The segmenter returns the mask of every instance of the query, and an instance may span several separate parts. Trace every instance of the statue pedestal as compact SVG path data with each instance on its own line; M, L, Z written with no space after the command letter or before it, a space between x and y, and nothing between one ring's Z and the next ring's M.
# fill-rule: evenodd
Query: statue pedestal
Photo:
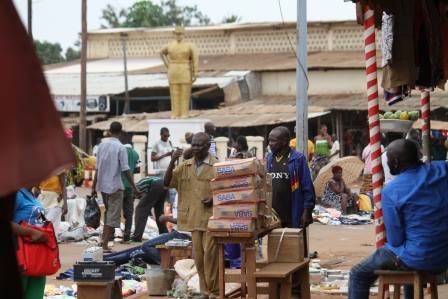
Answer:
M185 147L185 133L189 132L196 133L200 132L204 132L204 124L210 120L204 119L192 119L156 119L148 121L149 128L148 133L148 146L147 150L148 162L148 173L153 174L159 172L153 167L153 163L151 161L151 154L154 143L160 140L160 129L164 127L168 128L170 132L170 140L174 148L178 147L180 148Z

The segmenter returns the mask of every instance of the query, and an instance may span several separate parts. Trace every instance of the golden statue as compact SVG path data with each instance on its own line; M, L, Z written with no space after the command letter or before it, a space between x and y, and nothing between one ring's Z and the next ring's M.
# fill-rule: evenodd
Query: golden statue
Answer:
M185 30L181 27L176 27L174 31L175 38L176 40L167 45L161 50L160 54L163 61L168 70L168 78L170 87L171 109L171 118L187 118L189 113L190 100L192 84L196 79L198 74L198 57L196 47L191 43L183 41Z

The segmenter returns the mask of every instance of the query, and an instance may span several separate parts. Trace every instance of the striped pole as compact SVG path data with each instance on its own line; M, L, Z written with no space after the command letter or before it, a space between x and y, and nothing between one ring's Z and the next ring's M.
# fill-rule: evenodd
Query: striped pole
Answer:
M374 12L368 6L364 6L364 28L366 75L367 81L368 110L370 143L372 167L372 180L375 209L374 215L376 227L376 247L379 248L383 246L385 242L385 229L383 221L383 215L381 205L381 193L383 181L383 174L381 160L381 139L379 117L379 102L378 93L377 72L376 49L376 43L374 17Z
M421 108L422 130L422 134L423 156L423 162L430 162L430 91L427 89L421 89Z

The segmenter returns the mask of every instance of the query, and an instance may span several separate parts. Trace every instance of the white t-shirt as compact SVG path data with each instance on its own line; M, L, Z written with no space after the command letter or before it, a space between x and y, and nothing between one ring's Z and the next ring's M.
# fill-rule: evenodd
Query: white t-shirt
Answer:
M170 141L165 142L161 140L158 140L153 146L152 151L158 155L162 155L169 152L172 152L174 149ZM153 162L154 169L159 170L166 170L170 164L171 158L172 157L168 156L157 161Z

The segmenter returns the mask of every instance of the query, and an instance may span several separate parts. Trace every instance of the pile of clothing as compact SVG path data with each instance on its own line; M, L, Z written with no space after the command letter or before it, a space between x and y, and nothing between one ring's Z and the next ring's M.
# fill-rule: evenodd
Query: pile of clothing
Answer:
M76 298L77 286L78 285L74 284L70 287L58 286L60 287L50 284L45 286L44 295L44 299L74 299Z
M360 212L357 214L344 215L339 211L335 209L331 208L326 208L320 205L316 205L313 211L313 220L319 223L326 225L360 225L371 224L373 223L372 214L371 212Z
M382 51L383 57L382 61L383 73L382 87L384 88L384 97L389 106L401 101L410 94L410 89L433 89L437 86L443 90L448 77L448 5L446 1L432 0L428 1L416 0L392 0L386 1L382 0L368 1L375 12L377 27L381 27L382 35Z

